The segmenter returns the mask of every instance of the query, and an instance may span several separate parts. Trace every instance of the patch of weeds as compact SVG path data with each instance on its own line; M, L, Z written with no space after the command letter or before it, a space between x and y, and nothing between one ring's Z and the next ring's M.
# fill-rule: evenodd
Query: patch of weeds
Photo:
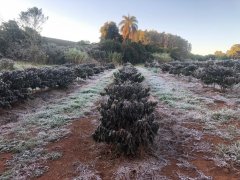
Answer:
M236 136L239 134L239 131L237 127L232 125L229 125L227 128L227 130L231 136L235 137Z
M52 160L56 160L62 157L62 153L60 152L59 152L53 151L55 152L51 152L47 154L47 159Z
M205 122L205 126L203 128L204 131L214 131L218 128L216 126L210 123Z
M77 162L73 165L76 166L76 170L75 171L78 175L79 173L79 176L72 179L75 180L79 180L88 179L101 180L101 177L97 174L99 173L95 171L92 167L93 166L86 165L79 162Z
M178 108L183 109L189 110L193 110L196 109L196 106L192 104L186 103L182 102L184 103L179 103L178 106Z
M237 164L240 165L240 141L238 141L230 145L221 144L217 146L217 150L216 153L221 157L227 161L232 161Z
M26 150L23 152L15 154L12 159L7 162L7 165L11 167L12 168L5 172L0 176L0 179L29 179L35 177L37 177L41 175L48 170L48 167L40 164L39 161L44 161L47 159L46 152L41 148L36 148L32 150Z
M239 116L237 112L231 109L223 109L216 111L212 113L211 118L214 121L222 123L226 122L232 119L239 119Z
M26 140L15 140L17 139L11 140L5 140L1 139L0 142L0 152L9 152L20 153L24 151L33 149L37 144L38 146L38 143L32 139Z

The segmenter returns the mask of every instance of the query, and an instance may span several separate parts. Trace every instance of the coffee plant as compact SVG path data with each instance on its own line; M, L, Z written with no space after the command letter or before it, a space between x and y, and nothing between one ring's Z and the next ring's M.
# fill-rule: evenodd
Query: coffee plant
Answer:
M32 90L38 88L65 88L69 86L77 77L82 78L87 78L94 75L104 71L105 69L104 67L98 67L94 64L74 65L69 65L63 66L58 66L39 68L30 68L25 70L7 71L0 74L0 107L10 107L10 105L18 101L27 99L32 94ZM108 69L113 67L111 66L105 68Z
M239 83L240 83L240 61L226 60L224 61L216 61L194 62L173 62L161 64L160 68L161 68L163 72L168 72L171 74L188 76L192 76L203 81L205 84L210 85L216 85L220 86L221 90L223 91L229 88L231 88L235 85Z
M128 63L127 62L123 68L119 70L119 72L114 73L115 81L115 83L122 83L128 80L128 81L141 83L144 79L144 77L140 74L142 73L138 73L137 69L132 66L132 65Z
M201 74L200 78L204 83L208 85L211 84L217 84L222 88L220 89L224 90L227 88L231 88L233 85L238 83L238 79L236 76L236 74L232 68L225 67L221 66L214 65L207 68L203 69L202 76Z
M98 142L105 142L109 144L114 144L119 151L124 153L128 155L134 155L140 147L145 147L150 145L154 142L154 138L158 131L159 125L155 122L155 118L153 113L157 103L155 102L149 101L149 93L150 89L142 84L143 76L131 65L127 64L115 74L115 80L113 84L106 88L104 93L101 95L104 95L104 99L100 106L100 112L101 116L100 121L101 123L94 133L93 136L94 140Z

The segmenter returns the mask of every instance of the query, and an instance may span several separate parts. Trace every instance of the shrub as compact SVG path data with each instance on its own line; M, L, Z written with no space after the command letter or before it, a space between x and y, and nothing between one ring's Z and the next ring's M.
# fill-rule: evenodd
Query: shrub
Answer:
M221 66L220 66L215 65L211 66L204 68L203 72L201 75L201 80L206 84L217 84L222 88L220 89L224 90L227 88L231 88L234 84L238 83L238 79L235 77L237 77L233 69Z
M66 87L73 82L76 77L73 70L71 68L63 67L55 67L51 68L49 67L45 67L47 68L42 68L38 70L38 75L42 82L41 83L41 87L47 87L51 88L56 87Z
M128 65L115 74L115 83L106 88L104 93L101 95L106 95L106 99L101 104L100 110L101 118L100 117L101 124L96 130L93 135L94 140L98 142L104 142L116 145L117 149L124 153L128 155L133 155L137 153L138 148L142 146L144 147L152 144L157 133L159 127L155 120L153 113L156 102L152 102L148 100L150 88L145 87L141 84L142 80L134 67Z
M88 54L85 52L78 50L75 48L71 48L65 52L65 57L67 62L72 63L78 64L85 63L86 63L89 58Z
M144 79L144 77L140 74L142 73L138 73L136 67L135 69L132 65L128 64L124 64L126 65L121 69L120 68L119 72L114 73L115 81L115 83L122 83L126 81L136 82L141 83Z
M113 52L115 53L108 53L108 58L110 61L111 62L115 64L122 64L122 59L123 57L121 53Z
M182 69L182 74L186 76L188 76L193 75L194 71L198 69L198 66L197 66L193 64L192 64L188 66L187 66Z
M101 62L106 62L108 57L106 52L98 49L92 49L88 51L89 54L91 58L95 59Z
M152 58L151 53L150 53L146 50L144 45L140 43L132 42L126 42L122 44L123 48L123 61L124 63L129 62L133 64L142 63L146 62L147 61L151 61Z
M59 66L39 68L31 68L23 70L9 71L4 72L0 74L0 107L8 107L13 103L17 101L27 99L32 93L31 89L42 88L48 87L49 88L64 88L68 86L78 77L85 78L93 75L96 73L103 72L105 68L101 67L97 67L93 64L86 64L82 65L75 66L69 65L69 67L65 66ZM112 67L111 65L108 66Z
M10 85L9 84L2 81L2 79L0 79L0 95L1 93L0 100L0 107L10 107L10 104L17 101L17 97L14 94L10 89Z
M57 46L54 44L45 44L44 46L44 50L46 53L47 57L46 64L62 64L66 63L66 62L65 53L64 55L65 48L61 47L62 46Z
M14 68L14 61L10 59L9 59L4 58L0 59L0 71L3 70L13 70Z
M179 76L182 72L182 69L185 67L181 64L177 64L177 65L171 67L170 71L169 72L170 74L174 74Z
M48 57L46 53L43 48L39 45L32 45L27 48L23 50L19 50L23 52L22 59L28 61L28 62L32 62L38 64L46 64L47 62L47 57Z
M111 53L115 52L120 53L122 52L122 47L120 42L113 40L103 40L105 41L101 41L100 44L100 50L103 51L108 52L106 53Z
M170 54L166 53L153 53L153 56L154 60L160 63L169 62L173 60L170 56Z
M163 72L167 72L171 70L170 69L173 67L169 64L165 63L160 66Z

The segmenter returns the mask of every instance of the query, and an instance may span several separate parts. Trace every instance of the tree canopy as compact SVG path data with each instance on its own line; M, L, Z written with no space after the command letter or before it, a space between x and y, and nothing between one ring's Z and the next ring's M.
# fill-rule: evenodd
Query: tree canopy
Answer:
M48 19L48 17L43 14L42 9L36 8L38 7L34 7L32 8L28 8L28 10L26 11L22 11L19 16L21 17L19 18L21 25L24 27L29 27L37 31L40 31L42 27L42 26Z
M103 40L119 40L121 39L121 35L119 34L119 30L115 22L109 21L111 22L108 22L104 23L104 24L100 29L101 36L100 39Z
M227 55L230 57L234 59L240 59L240 44L236 44L234 45L230 48L231 49L227 51Z
M123 20L119 23L120 29L120 33L121 31L124 40L130 39L129 40L133 39L134 33L138 30L138 26L137 24L138 22L135 16L131 16L129 15L127 16L123 16Z

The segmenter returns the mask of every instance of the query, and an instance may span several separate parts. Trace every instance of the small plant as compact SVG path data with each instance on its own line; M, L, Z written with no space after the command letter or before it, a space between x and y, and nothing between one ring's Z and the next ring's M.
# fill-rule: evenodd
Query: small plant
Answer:
M120 72L114 73L115 81L115 83L122 83L128 80L128 81L141 83L144 79L144 77L140 74L142 73L138 73L136 68L135 68L130 64L127 63L123 68L118 71Z
M56 160L62 157L62 153L58 152L54 152L56 151L49 153L47 155L47 159L54 160Z
M165 63L161 65L161 68L163 72L167 72L173 67L169 64Z
M217 146L217 154L221 157L225 159L227 161L231 161L239 165L240 165L240 141L238 141L230 145L221 144Z
M238 118L238 113L233 110L229 109L221 109L221 110L213 112L211 117L212 119L212 120L223 123L224 122L226 122L233 118L237 118L236 119Z

